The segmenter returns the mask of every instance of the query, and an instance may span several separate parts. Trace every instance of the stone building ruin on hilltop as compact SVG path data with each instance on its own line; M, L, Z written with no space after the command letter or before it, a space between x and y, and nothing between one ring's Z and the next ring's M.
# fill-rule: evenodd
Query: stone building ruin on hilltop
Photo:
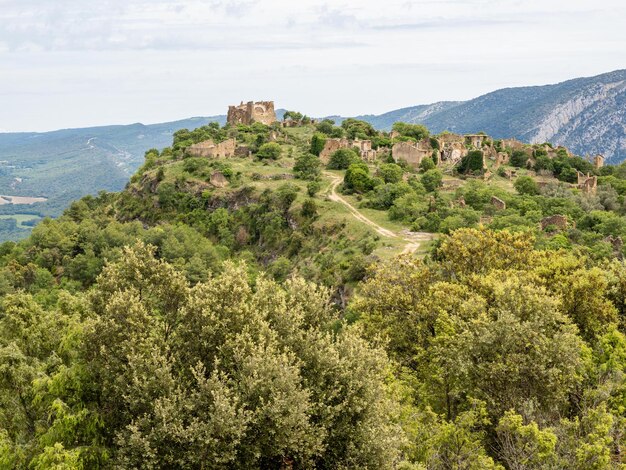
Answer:
M240 124L249 125L255 122L258 122L266 125L270 125L277 121L273 101L264 101L254 102L250 101L246 103L241 102L240 105L235 105L229 106L227 117L227 124L234 125Z

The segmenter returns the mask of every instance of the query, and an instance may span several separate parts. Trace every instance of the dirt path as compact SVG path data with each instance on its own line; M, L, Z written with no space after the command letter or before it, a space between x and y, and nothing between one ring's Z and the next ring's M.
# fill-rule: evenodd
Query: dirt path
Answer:
M433 239L433 234L422 232L414 232L404 231L400 233L395 233L379 225L365 216L356 208L346 200L339 195L336 190L337 186L342 182L342 178L332 173L324 172L324 174L332 180L328 196L331 201L338 202L347 207L355 218L371 227L379 234L387 238L400 239L407 242L402 254L411 253L415 252L421 244L421 242Z

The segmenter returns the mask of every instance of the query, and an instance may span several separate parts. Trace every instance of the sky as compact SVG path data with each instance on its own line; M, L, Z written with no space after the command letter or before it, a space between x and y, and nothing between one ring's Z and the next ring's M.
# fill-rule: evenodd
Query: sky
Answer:
M274 100L277 107L301 111L311 116L377 114L403 107L445 100L466 100L503 87L539 85L626 68L626 3L622 0L332 0L0 0L0 132L33 131L112 124L165 122L195 116L225 115L228 105L250 100Z

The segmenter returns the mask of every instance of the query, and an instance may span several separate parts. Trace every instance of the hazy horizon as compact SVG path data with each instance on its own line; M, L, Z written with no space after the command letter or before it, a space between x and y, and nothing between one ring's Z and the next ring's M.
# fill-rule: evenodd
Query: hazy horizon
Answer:
M523 1L466 0L420 1L389 0L383 9L373 0L330 3L232 0L190 1L166 0L109 0L90 5L78 0L62 0L52 3L35 0L5 0L0 15L0 91L4 105L0 110L0 131L38 131L140 122L147 124L225 113L228 105L244 100L273 99L278 107L302 111L312 116L378 114L405 107L436 102L467 100L501 88L551 84L583 76L592 76L624 68L622 56L626 40L626 32L619 23L626 14L626 4L613 0L592 4L581 0Z

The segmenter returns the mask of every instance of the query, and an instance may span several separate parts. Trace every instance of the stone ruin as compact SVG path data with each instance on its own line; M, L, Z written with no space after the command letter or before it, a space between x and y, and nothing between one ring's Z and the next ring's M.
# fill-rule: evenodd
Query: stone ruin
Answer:
M229 182L225 176L220 171L216 171L211 174L210 181L210 183L214 186L218 188L222 188L228 186Z
M362 159L368 161L374 161L377 155L377 151L373 149L371 140L361 140L359 139L351 140L344 138L330 138L326 140L324 147L320 153L319 158L322 163L327 164L330 160L330 156L339 149L348 148L355 150Z
M491 204L499 210L505 210L506 208L506 202L501 199L495 196L491 196Z
M597 187L597 176L592 176L591 177L589 173L585 174L577 170L577 183L576 187L582 191L587 194L595 194Z
M551 226L555 226L560 230L566 230L568 227L568 218L563 215L554 215L543 218L540 222L540 227L543 232L547 227Z
M472 147L477 149L481 149L489 137L484 134L468 134L464 136L466 144Z
M194 157L224 158L228 158L234 156L236 152L236 140L234 139L229 139L219 143L216 143L212 140L208 140L195 144L194 144L187 148L187 153Z
M251 101L244 104L243 102L237 106L229 106L227 117L227 124L234 125L240 124L249 125L255 122L258 122L266 125L270 125L277 121L273 101L265 101L253 102Z
M416 169L419 167L423 159L432 155L433 150L430 144L427 140L417 142L405 141L395 143L392 148L392 157L396 163L401 160L404 161Z
M597 154L593 159L593 163L595 168L598 169L604 166L605 157L603 155Z

